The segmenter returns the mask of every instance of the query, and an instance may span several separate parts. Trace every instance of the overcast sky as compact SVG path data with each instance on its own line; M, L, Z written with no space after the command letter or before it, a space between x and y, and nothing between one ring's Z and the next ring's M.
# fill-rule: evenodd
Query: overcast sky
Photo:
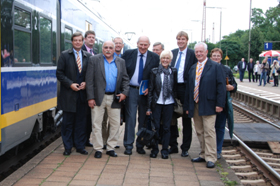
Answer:
M147 35L150 39L152 44L157 41L163 42L167 49L172 49L177 47L176 40L176 34L181 30L185 30L189 35L189 42L200 41L201 37L203 8L203 0L121 0L100 0L100 2L95 2L95 0L88 0L111 24L113 28L119 31L123 34L126 32L134 32L137 34L131 39L132 43L136 43L138 37L142 35ZM239 29L244 30L249 29L249 20L250 0L206 0L206 7L222 7L222 36L232 33ZM220 33L220 9L206 8L206 36L210 41L215 43L219 41ZM274 7L279 4L278 0L252 0L252 8L262 8L264 12L270 7ZM214 35L213 32L213 22L214 24Z

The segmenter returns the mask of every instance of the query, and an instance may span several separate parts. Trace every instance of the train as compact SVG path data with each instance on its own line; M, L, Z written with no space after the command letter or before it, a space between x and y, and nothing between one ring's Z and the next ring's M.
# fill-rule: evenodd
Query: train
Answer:
M1 0L1 72L0 101L1 105L0 116L0 156L13 149L29 139L39 140L43 139L47 132L54 132L62 121L62 111L57 110L57 94L59 94L59 88L56 76L56 65L61 52L72 47L71 40L71 35L78 31L84 33L88 30L94 30L96 34L95 48L95 52L100 53L104 41L111 40L116 37L121 37L121 34L110 26L101 15L99 12L91 8L82 0ZM131 43L127 39L123 38L124 42L124 51L132 47Z

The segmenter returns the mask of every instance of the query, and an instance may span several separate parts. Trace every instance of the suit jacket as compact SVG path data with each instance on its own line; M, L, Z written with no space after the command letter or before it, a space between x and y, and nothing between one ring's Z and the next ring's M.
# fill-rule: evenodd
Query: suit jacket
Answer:
M134 73L136 66L137 59L138 49L133 49L129 50L126 50L122 57L125 61L127 73L128 73L129 79L131 79ZM158 67L160 61L158 55L150 51L149 50L147 54L147 58L143 71L143 75L142 79L145 80L149 80L149 74L152 68Z
M203 71L201 75L199 90L199 116L208 115L212 115L216 114L216 106L223 107L224 109L225 105L226 95L226 90L225 75L221 65L209 59L208 59L204 67ZM191 67L187 81L186 92L185 96L184 111L188 110L189 114L188 115L190 118L193 117L194 111L194 104L195 106L194 97L194 93L196 74L196 67L197 63Z
M250 62L248 63L247 64L247 70L251 72L253 72L255 64L256 63L252 62L252 66L250 66Z
M153 110L157 102L160 95L162 89L162 85L161 74L158 69L159 68L153 68L150 73L149 94L148 92L148 105L147 110ZM172 72L170 75L170 84L172 87L172 91L171 95L174 100L175 105L176 103L175 99L177 96L177 91L176 93L177 87L177 69L173 67L171 67Z
M186 84L186 80L188 75L189 70L193 64L195 64L197 62L197 58L195 56L194 50L188 48L187 51L187 53L185 59L184 73L183 78L184 76L184 81ZM171 64L172 67L175 67L177 57L179 50L179 48L172 50L173 56L173 58Z
M86 102L86 92L85 90L81 90L77 92L72 90L70 87L72 83L77 83L77 80L78 68L73 49L68 49L70 50L63 51L60 56L58 62L56 74L57 78L60 83L60 91L59 91L57 100L58 108L64 111L71 112L76 112L76 106L77 96L79 95L81 98L82 102ZM89 59L91 55L91 54L82 50L82 77L83 81L85 81L86 71Z
M82 50L86 51L87 52L88 52L86 47L85 44L82 46ZM94 49L93 47L93 52L95 56L97 54L95 50Z
M88 100L93 99L95 100L97 106L100 106L102 102L105 92L106 84L106 80L104 63L104 59L103 54L96 54L98 55L91 56L88 65L86 77L86 82L87 98ZM122 59L118 57L115 58L115 63L118 69L116 87L114 96L119 93L123 93L124 95L128 96L129 88L129 78L126 71L125 65L125 61ZM113 102L111 107L114 108L121 108L121 103L114 101Z
M245 64L245 68L242 68L243 64L242 63L244 62L240 61L238 63L238 69L242 71L246 71L245 70L247 66L247 64L244 60Z

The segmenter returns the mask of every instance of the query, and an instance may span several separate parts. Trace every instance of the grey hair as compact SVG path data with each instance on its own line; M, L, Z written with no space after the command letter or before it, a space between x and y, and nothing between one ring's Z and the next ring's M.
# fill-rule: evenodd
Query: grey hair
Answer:
M140 36L137 41L138 44L140 40L142 37L147 37L149 43L150 45L150 41L149 37L145 36Z
M161 45L163 51L164 49L164 44L163 44L160 42L155 42L153 45L153 47L159 45Z
M205 50L203 51L207 51L207 44L203 42L197 42L199 43L195 44L194 49L198 48L197 47L202 45L203 46Z

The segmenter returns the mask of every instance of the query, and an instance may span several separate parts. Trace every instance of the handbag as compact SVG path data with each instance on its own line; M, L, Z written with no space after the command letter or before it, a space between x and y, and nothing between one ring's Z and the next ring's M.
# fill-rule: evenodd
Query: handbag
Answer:
M153 123L153 119L152 114L150 116L146 116L143 127L139 130L138 131L136 134L138 136L136 140L138 143L144 146L154 147L156 145L156 141L158 140L157 132L156 131ZM147 124L151 126L151 130L147 128Z
M175 100L177 104L177 106L174 106L174 112L180 115L181 116L183 116L183 106L179 99L176 98Z
M280 68L278 68L277 71L278 74L280 74Z

